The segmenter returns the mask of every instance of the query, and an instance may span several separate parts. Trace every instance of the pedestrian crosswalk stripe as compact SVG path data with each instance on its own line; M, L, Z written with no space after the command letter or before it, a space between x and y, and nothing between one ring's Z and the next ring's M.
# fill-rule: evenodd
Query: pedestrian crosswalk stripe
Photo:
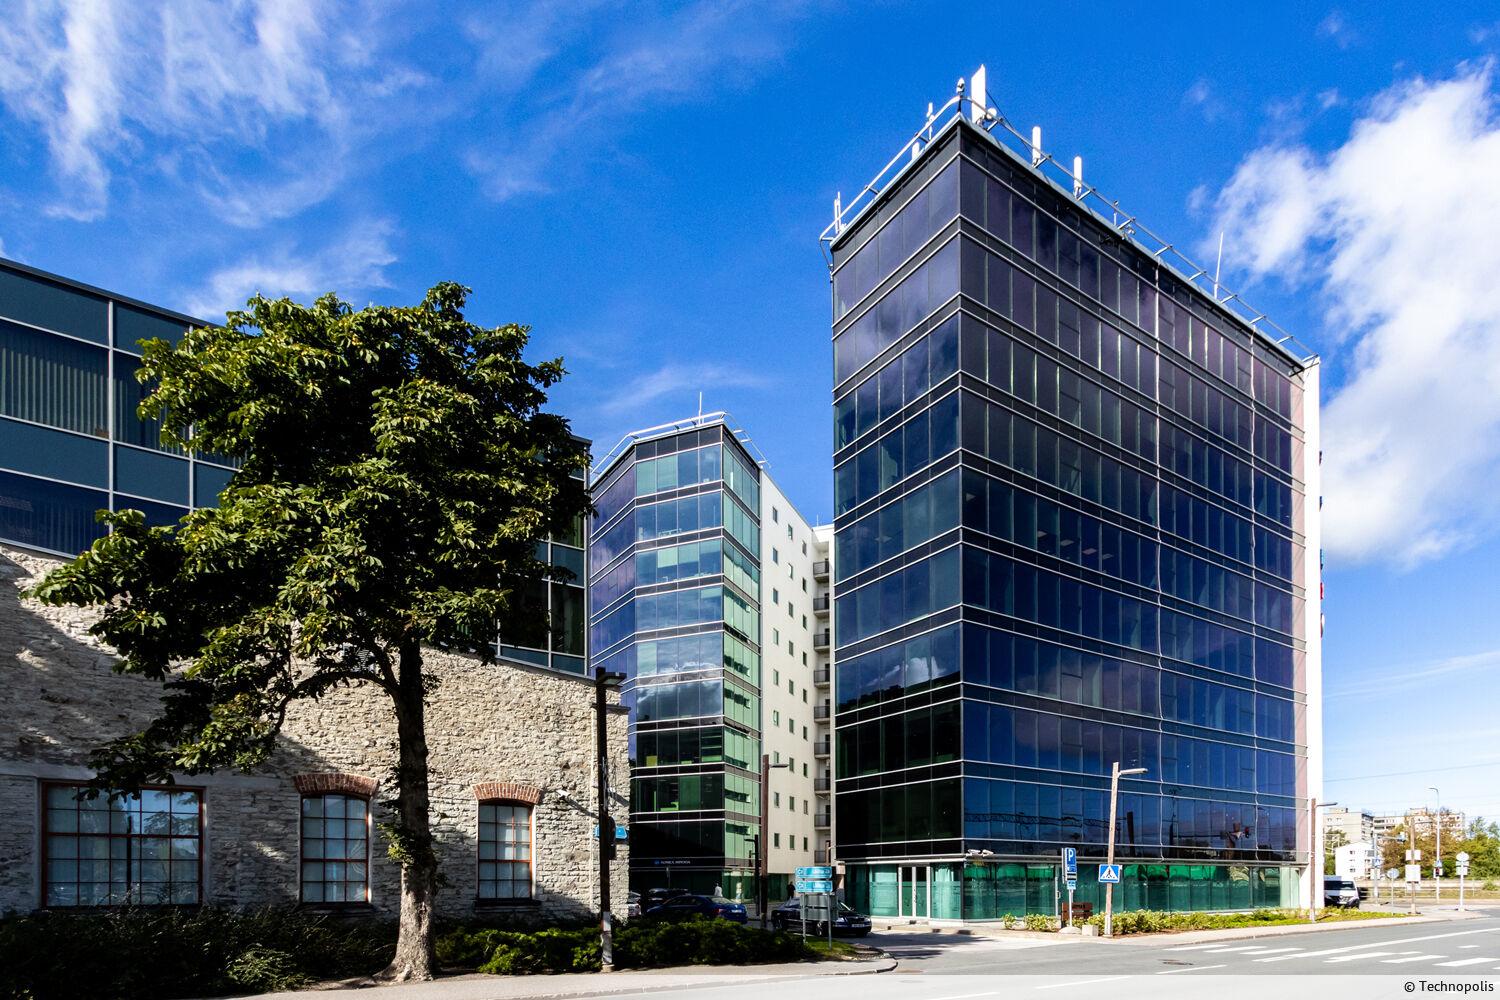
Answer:
M1396 955L1413 954L1408 952L1375 951L1329 958L1325 959L1325 963L1342 963Z
M1496 959L1488 957L1481 957L1438 963L1438 967L1456 967L1465 966L1495 961Z
M1383 964L1401 964L1434 959L1447 957L1446 956L1434 954L1427 954L1410 957L1391 959L1386 959Z
M1284 947L1282 948L1272 948L1264 949L1263 954L1272 954L1286 952L1299 952L1304 950L1299 947Z
M1189 951L1206 949L1219 947L1219 942L1208 943L1174 947L1165 950L1176 952L1179 951Z
M1208 953L1247 952L1259 952L1265 950L1262 946L1232 946L1228 947L1221 947L1210 949Z

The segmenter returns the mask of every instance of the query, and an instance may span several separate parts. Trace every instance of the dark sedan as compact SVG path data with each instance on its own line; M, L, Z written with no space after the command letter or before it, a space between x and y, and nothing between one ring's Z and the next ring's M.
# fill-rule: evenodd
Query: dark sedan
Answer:
M867 917L840 903L838 915L834 922L833 933L838 936L864 937L871 931L871 920ZM802 930L802 922L799 899L793 897L774 909L770 914L773 927L778 930ZM815 924L809 923L806 931L822 936L828 933L826 922L820 921Z
M645 910L644 916L649 919L663 920L682 919L694 916L700 916L723 919L742 924L747 923L748 915L744 906L720 896L710 896L691 894L683 894L671 897L657 905Z

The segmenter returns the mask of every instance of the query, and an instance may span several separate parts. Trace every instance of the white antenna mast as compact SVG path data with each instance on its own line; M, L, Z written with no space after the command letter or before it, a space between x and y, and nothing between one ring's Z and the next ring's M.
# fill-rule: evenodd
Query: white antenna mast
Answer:
M700 390L698 394L698 415L700 418L703 414L703 392Z
M1224 243L1224 231L1221 229L1213 286L1213 294L1216 301L1219 299L1219 283Z
M1075 156L1073 164L1073 191L1075 199L1081 199L1084 193L1083 172L1083 160L1081 156Z
M1039 166L1043 160L1042 145L1042 130L1040 125L1033 127L1032 131L1031 150L1031 157L1033 166Z

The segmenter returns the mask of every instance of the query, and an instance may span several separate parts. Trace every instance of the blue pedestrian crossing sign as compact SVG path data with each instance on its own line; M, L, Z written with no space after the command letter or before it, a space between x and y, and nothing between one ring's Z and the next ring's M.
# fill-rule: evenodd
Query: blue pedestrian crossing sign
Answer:
M1097 881L1102 884L1116 884L1120 883L1122 866L1118 864L1100 864L1098 867L1098 877Z

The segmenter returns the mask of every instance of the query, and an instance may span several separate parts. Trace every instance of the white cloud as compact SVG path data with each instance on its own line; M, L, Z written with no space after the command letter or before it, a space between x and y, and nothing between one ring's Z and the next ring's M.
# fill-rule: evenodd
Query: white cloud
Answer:
M1325 16L1318 26L1317 32L1320 36L1331 40L1341 49L1348 49L1355 40L1355 33L1348 23L1344 14L1338 10L1333 10Z
M775 384L769 376L735 366L706 362L694 363L669 363L647 373L630 376L627 381L598 401L598 409L605 415L616 416L638 410L652 403L672 396L687 395L719 389L763 389ZM712 403L706 403L708 409L713 409Z
M1216 199L1217 221L1211 232L1228 231L1227 257L1257 277L1274 274L1317 293L1323 305L1330 342L1341 352L1333 368L1345 375L1324 407L1324 546L1336 556L1414 563L1442 555L1493 531L1500 503L1494 484L1500 476L1500 242L1500 188L1488 181L1500 175L1500 132L1492 66L1464 67L1450 80L1410 80L1383 93L1364 111L1341 146L1322 156L1303 146L1268 146L1248 154Z
M348 135L368 127L370 101L424 85L425 79L386 56L377 60L349 45L336 26L352 21L373 36L377 17L358 0L230 0L221 4L193 0L141 0L137 2L34 0L8 8L0 23L0 101L13 116L35 128L46 145L59 189L51 213L81 219L99 218L107 209L114 172L157 164L193 184L235 224L254 224L263 216L282 218L329 196L348 164Z
M199 290L192 294L184 308L189 314L213 321L230 309L241 308L252 294L259 293L274 299L285 296L307 301L327 292L335 292L348 301L357 292L390 286L384 269L397 260L389 245L395 227L387 220L369 220L350 225L342 239L320 249L305 252L286 246L256 255L212 273Z
M1340 699L1378 696L1385 698L1411 693L1445 690L1468 679L1473 682L1492 676L1500 664L1500 650L1488 650L1475 653L1456 655L1436 660L1405 664L1365 671L1356 680L1343 684L1330 686L1327 691L1328 697Z
M699 0L663 18L636 17L629 31L603 39L597 58L575 73L558 66L547 81L547 91L558 98L526 111L501 143L486 144L468 153L465 166L483 183L485 192L496 201L552 190L550 178L568 158L568 153L594 146L608 146L626 118L645 109L711 99L717 91L735 89L779 57L787 40L786 28L802 11L800 4L754 4L739 0ZM536 75L553 53L550 48L531 45L510 70L512 77ZM509 38L471 29L470 34L483 46L510 44ZM562 30L556 21L548 21L551 30ZM487 54L481 57L481 65L494 56Z

